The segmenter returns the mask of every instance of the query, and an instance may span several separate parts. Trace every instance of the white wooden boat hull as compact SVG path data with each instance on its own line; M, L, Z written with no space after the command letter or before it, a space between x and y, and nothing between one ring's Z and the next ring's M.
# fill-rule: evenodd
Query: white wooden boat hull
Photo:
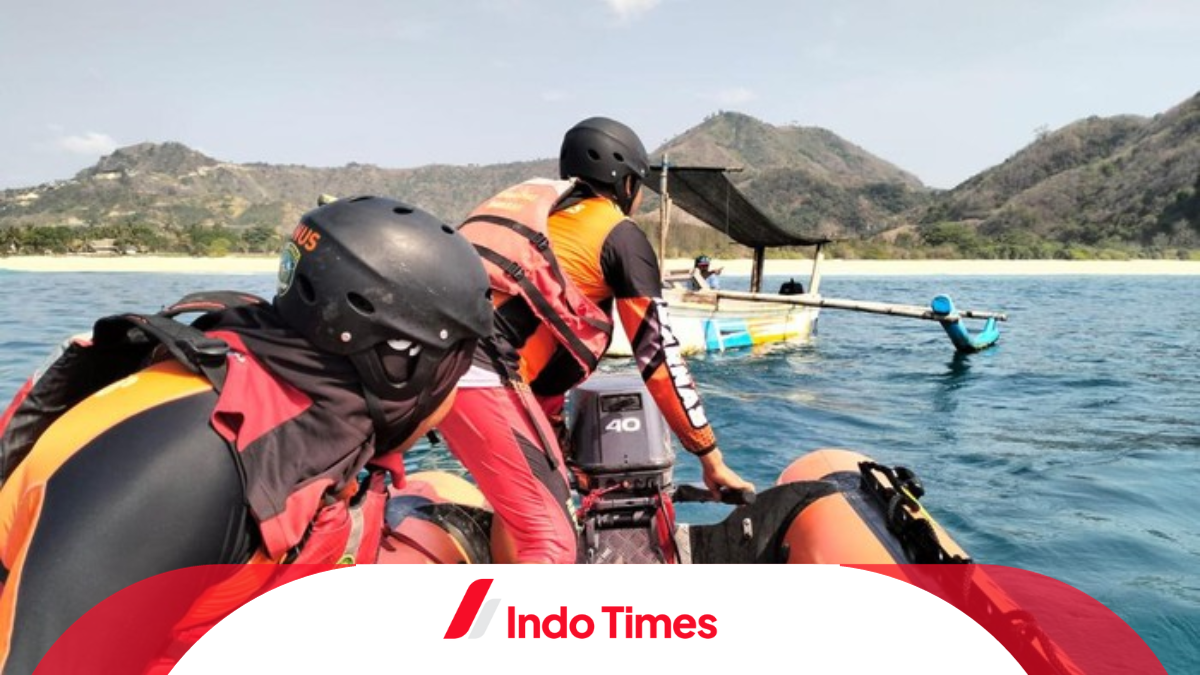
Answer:
M740 348L763 344L786 342L806 342L815 333L819 308L799 306L790 304L721 299L717 303L692 301L696 294L677 295L667 291L668 310L670 325L685 354ZM607 356L632 356L630 344L618 320Z

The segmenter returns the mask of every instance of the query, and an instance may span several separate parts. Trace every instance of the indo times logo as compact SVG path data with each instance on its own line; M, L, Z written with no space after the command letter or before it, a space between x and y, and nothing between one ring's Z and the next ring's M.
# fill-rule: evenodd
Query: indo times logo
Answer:
M711 639L717 636L717 618L711 614L696 616L691 614L639 613L630 605L604 605L599 608L602 618L598 619L585 612L572 614L566 605L561 605L558 612L542 616L536 613L519 613L515 606L507 606L507 639L567 638L586 639L595 634L598 629L610 639L659 639L668 638L689 639L695 637ZM486 599L493 579L478 579L470 584L443 638L456 639L466 636L470 639L478 639L486 633L500 602L499 598Z
M457 639L463 637L474 623L474 627L468 639L477 639L483 636L491 621L500 600L496 598L487 601L487 607L484 609L484 601L493 579L478 579L470 584L445 634L443 639ZM477 623L477 616L482 616Z

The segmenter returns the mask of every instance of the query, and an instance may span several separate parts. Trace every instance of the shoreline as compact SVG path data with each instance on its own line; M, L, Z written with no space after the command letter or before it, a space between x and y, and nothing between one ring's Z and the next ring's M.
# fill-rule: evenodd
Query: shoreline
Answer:
M1072 275L1149 275L1200 276L1200 261L1157 260L1101 261L1036 260L855 260L827 259L821 264L822 276L1049 276ZM116 273L235 274L272 274L276 269L279 258L272 256L207 258L201 257L137 256L16 256L0 258L0 271L43 273L74 273L83 272ZM811 270L811 259L767 259L765 274L769 276L794 276L806 280ZM713 266L732 276L749 276L752 264L749 259L714 259ZM669 259L666 266L669 270L690 269L691 259Z

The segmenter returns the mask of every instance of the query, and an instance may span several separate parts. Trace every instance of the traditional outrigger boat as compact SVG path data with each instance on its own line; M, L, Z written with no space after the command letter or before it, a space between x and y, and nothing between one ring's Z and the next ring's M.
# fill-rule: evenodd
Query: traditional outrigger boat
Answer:
M664 159L663 164L652 168L654 174L646 184L660 195L660 225L659 266L663 272L664 298L668 303L672 329L684 353L716 351L776 342L805 342L816 334L820 308L840 309L937 321L943 326L958 351L969 353L990 347L1000 337L997 322L1007 320L1000 312L957 311L948 295L936 296L929 307L828 298L821 295L821 265L829 238L798 232L795 228L773 220L748 200L729 180L730 168L672 166ZM753 250L753 261L748 292L715 290L695 271L666 269L665 258L672 208L676 204L697 220L726 234L730 239ZM777 293L765 292L762 288L768 247L812 247L812 267L807 283L785 282ZM609 356L629 356L632 348L622 330L615 330ZM972 335L962 323L965 318L984 319L986 323L980 331Z

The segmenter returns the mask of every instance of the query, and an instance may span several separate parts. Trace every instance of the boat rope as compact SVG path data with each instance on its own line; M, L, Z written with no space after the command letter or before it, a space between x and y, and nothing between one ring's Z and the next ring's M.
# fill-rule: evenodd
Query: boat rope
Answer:
M673 502L660 485L658 489L655 519L657 528L658 544L666 563L678 563L682 561L678 545L674 537L675 523Z
M631 487L628 481L622 481L610 486L590 492L582 497L580 506L575 513L575 517L577 521L582 523L587 515L593 511L603 496L611 492L621 489L627 490Z
M398 549L397 545L393 540L401 545L409 547L430 560L439 561L439 556L429 549L413 538L396 530L390 529L386 529L380 544L381 548L389 552L394 552Z

